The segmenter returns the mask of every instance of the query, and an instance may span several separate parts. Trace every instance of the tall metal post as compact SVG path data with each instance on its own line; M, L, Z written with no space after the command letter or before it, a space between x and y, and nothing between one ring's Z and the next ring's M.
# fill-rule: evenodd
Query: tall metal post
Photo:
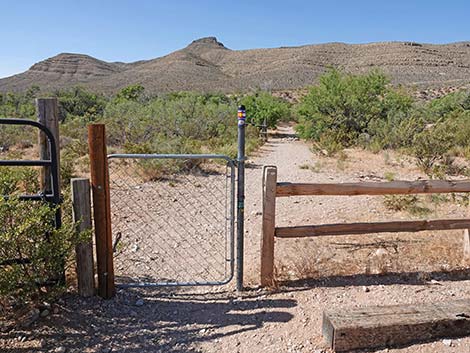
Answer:
M242 104L238 109L238 148L237 165L238 169L237 188L237 291L243 291L243 281L244 247L244 214L245 184L245 127L246 113L245 108Z

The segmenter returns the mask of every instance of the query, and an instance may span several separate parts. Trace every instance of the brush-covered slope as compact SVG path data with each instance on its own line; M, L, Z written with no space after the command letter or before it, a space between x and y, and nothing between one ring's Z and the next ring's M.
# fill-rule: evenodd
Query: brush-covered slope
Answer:
M44 90L49 90L79 85L112 94L121 88L131 84L141 83L149 93L187 90L232 92L259 88L277 90L301 88L315 83L319 75L329 67L336 67L352 73L366 72L373 68L380 69L391 77L394 84L415 85L426 87L458 86L470 83L470 42L463 42L437 45L406 42L393 42L362 44L352 44L334 43L268 49L232 50L227 48L214 37L197 39L185 48L159 58L131 63L108 63L83 54L61 54L35 64L26 72L6 78L0 79L0 91L19 91L27 89L32 85L38 85Z

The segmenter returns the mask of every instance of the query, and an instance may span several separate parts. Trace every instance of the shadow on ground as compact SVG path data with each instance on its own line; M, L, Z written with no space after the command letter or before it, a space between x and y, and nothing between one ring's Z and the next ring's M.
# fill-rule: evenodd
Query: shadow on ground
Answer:
M285 291L307 290L313 287L340 287L357 286L380 285L393 285L397 284L412 285L424 285L429 284L431 280L440 281L455 281L470 280L470 269L458 269L449 271L417 272L389 273L385 274L359 274L344 276L335 276L323 277L312 279L302 279L290 281L282 281L277 284Z
M98 298L83 299L75 295L67 295L61 301L61 313L39 320L30 330L30 337L45 343L41 349L34 351L49 352L63 346L67 352L102 352L106 351L134 353L141 352L166 352L171 353L198 352L197 345L205 341L213 341L223 337L234 335L261 328L267 323L286 323L292 319L292 315L284 310L297 306L296 301L291 299L268 299L255 296L242 299L226 294L181 294L173 292L139 290L133 291L128 289L118 293L113 300L102 300ZM12 332L2 334L4 340L15 339L19 332ZM11 353L27 353L30 349L14 348Z

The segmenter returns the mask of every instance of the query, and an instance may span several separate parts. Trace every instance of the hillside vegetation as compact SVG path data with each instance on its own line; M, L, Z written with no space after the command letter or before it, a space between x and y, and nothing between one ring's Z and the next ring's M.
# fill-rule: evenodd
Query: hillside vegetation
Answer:
M358 146L375 151L386 149L400 149L405 153L416 157L417 164L430 176L437 177L456 171L454 157L470 158L470 94L468 90L461 90L427 102L415 99L405 88L394 88L385 74L376 70L360 75L348 74L332 69L320 77L319 84L311 87L298 103L293 105L264 91L244 95L206 94L183 92L151 96L142 85L130 85L113 96L107 96L78 87L52 92L59 98L62 121L62 149L64 163L87 154L86 125L92 122L101 122L107 124L108 142L112 149L127 152L154 153L198 153L209 152L226 154L233 157L236 152L236 124L235 113L238 104L245 104L251 124L248 129L248 152L259 146L258 134L260 125L266 120L269 127L274 128L279 120L298 120L297 130L301 138L312 141L317 148L328 154L333 154L344 148ZM35 114L33 98L38 94L40 88L34 86L22 94L9 93L0 95L0 116L9 117L34 118ZM4 150L13 145L28 146L34 139L30 131L11 127L0 130L0 145Z
M262 49L232 50L226 47L214 37L208 37L195 40L186 47L159 58L128 63L103 61L84 54L63 53L34 64L26 72L9 77L0 79L0 92L16 91L21 92L36 84L46 91L58 89L69 89L76 85L80 85L97 92L113 94L130 85L141 84L152 95L177 91L224 92L248 92L254 89L283 90L299 89L317 83L320 76L331 67L339 68L347 72L357 74L366 72L372 68L378 68L391 77L393 84L430 88L454 86L459 87L470 82L470 42L462 42L436 45L410 42L383 42L363 44L328 43L324 44Z

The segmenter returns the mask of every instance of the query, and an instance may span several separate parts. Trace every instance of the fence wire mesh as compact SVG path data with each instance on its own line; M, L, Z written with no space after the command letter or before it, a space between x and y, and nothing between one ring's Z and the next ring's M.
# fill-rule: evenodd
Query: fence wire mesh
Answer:
M211 285L227 283L233 277L234 168L231 160L223 156L199 155L109 155L109 165L114 263L117 283L123 286L193 285Z

